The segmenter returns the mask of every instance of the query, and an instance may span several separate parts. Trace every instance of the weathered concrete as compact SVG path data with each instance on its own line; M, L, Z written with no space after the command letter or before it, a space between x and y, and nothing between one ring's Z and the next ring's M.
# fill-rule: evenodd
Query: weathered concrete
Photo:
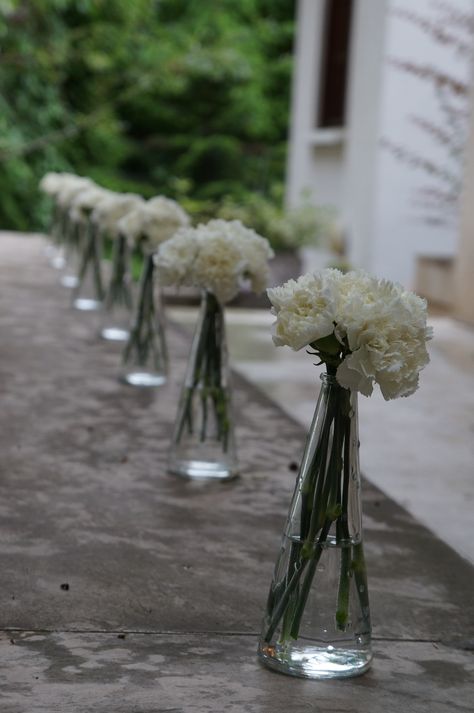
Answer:
M0 628L3 632L2 713L77 711L156 713L160 711L365 711L395 710L443 712L469 710L473 699L468 676L473 640L472 567L373 487L366 485L364 497L366 547L377 658L372 673L352 682L315 684L272 674L259 666L254 654L258 629L294 478L290 466L300 455L305 433L270 401L241 379L236 379L238 434L243 471L241 479L224 485L187 483L165 475L166 454L190 336L169 329L173 371L169 385L152 394L117 384L118 349L95 339L95 317L70 311L66 294L42 255L42 242L39 238L0 237L0 565L2 574Z
M37 634L23 633L11 644L9 640L0 644L1 660L10 659L7 677L0 672L0 680L5 680L1 711L31 711L35 713L63 713L71 711L94 711L98 713L257 713L304 713L358 713L376 711L422 713L454 713L472 710L472 657L466 652L459 652L431 643L376 643L374 667L362 678L350 681L318 682L299 680L273 673L261 667L255 659L254 636L196 635L129 635L120 640L116 634ZM462 701L461 692L470 693L471 697Z

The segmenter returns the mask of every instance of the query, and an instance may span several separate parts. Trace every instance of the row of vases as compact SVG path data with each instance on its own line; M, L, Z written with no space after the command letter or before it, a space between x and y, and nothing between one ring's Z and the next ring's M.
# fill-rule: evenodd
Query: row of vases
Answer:
M130 268L130 249L125 236L119 234L114 241L110 274L107 290L103 282L101 238L93 224L89 222L66 231L65 260L62 283L72 288L72 303L75 308L84 311L99 311L101 318L100 336L108 341L124 342L120 380L134 387L158 387L166 382L169 365L162 306L161 292L156 282L152 250L145 250L137 300L134 306ZM168 467L168 472L190 478L226 480L235 477L238 473L223 307L212 293L204 290L185 380L180 399Z
M332 374L325 374L298 476L268 598L258 650L259 658L269 667L288 674L311 678L337 678L358 675L368 669L372 658L370 616L362 534L358 448L357 394L342 388ZM231 386L227 354L223 308L212 293L204 291L183 387L181 392L167 472L192 479L227 480L238 474L235 444ZM155 386L165 382L167 355L161 311L156 300L159 290L154 287L152 253L145 256L135 316L129 331L123 321L123 312L130 313L131 297L129 290L127 243L122 237L116 241L110 284L105 296L101 287L100 256L97 237L91 231L85 243L74 300L79 308L88 309L104 300L104 314L109 315L101 335L110 339L127 338L121 379L135 386Z

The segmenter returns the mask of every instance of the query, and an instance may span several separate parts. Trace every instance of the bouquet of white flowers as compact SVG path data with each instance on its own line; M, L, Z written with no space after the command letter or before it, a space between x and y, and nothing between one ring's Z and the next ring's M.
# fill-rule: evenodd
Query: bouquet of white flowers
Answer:
M177 202L162 196L157 196L134 208L121 219L118 224L118 230L128 238L132 244L140 244L145 253L155 248L163 242L170 239L179 228L189 226L190 218Z
M162 284L188 285L201 288L203 295L200 315L194 338L186 377L180 401L168 467L169 471L186 477L199 478L230 478L237 474L237 464L234 449L230 380L228 375L223 304L233 299L242 288L248 285L254 291L262 291L266 285L269 271L268 260L274 255L268 241L238 221L211 220L208 224L179 230L172 239L160 245L155 258L159 279Z
M272 668L297 675L319 678L356 675L366 670L371 662L370 617L366 571L362 540L357 414L357 392L370 396L376 382L386 400L410 395L417 389L419 373L429 360L426 344L433 334L426 324L426 302L398 285L358 272L343 273L331 268L317 274L308 274L267 291L276 319L273 329L273 341L278 346L288 345L295 351L305 347L327 368L303 457L269 596L259 648L260 658Z
M54 205L52 225L52 236L57 243L61 243L65 237L67 230L68 213L71 205L75 198L82 192L94 185L90 179L72 174L64 173L49 172L44 175L39 184L39 187L42 192L50 196L53 201Z
M163 242L171 238L180 227L188 226L190 222L189 215L174 201L159 195L138 206L124 216L118 223L118 229L121 236L125 236L131 247L139 246L144 258L136 310L130 334L123 356L124 368L122 379L131 385L156 386L165 382L167 367L167 351L161 309L161 299L159 288L155 290L153 251Z
M233 299L246 284L255 292L261 292L267 286L269 271L268 262L274 254L267 240L238 221L211 220L208 224L199 224L196 228L184 228L177 231L173 238L160 246L155 261L162 285L182 285L195 286L212 292L222 305Z
M419 371L430 361L425 343L432 337L432 329L426 326L426 301L399 285L372 277L362 271L343 273L334 269L328 269L318 274L308 274L267 291L276 319L273 332L274 343L278 346L286 345L295 350L310 346L330 372L334 372L340 385L368 396L372 393L374 383L378 383L385 400L410 395L418 388Z

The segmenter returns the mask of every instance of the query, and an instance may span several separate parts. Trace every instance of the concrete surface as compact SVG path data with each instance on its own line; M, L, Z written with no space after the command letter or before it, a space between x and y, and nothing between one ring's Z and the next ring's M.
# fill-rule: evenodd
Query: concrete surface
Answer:
M474 329L445 316L430 316L429 322L434 328L434 338L429 346L431 362L421 374L419 390L409 398L385 402L376 388L371 398L359 397L359 407L361 446L360 454L362 470L370 480L474 564L474 537L473 524L474 498ZM266 393L307 430L314 411L319 385L320 368L314 367L314 360L302 350L296 353L287 348L275 348L271 339L271 325L275 318L267 311L228 310L227 319L232 364L243 375ZM170 316L181 324L192 325L195 320L195 311L170 309Z
M372 670L359 680L319 683L290 679L261 668L254 656L259 627L294 479L293 465L301 453L305 430L241 377L235 377L237 433L243 473L240 479L224 485L185 483L164 474L164 464L191 335L174 328L168 329L173 371L169 384L155 393L137 391L115 382L119 354L114 346L97 341L91 315L72 313L55 274L45 263L40 238L0 235L0 565L2 576L0 619L1 640L0 709L4 713L60 713L91 711L95 713L288 712L370 713L388 710L441 713L471 710L473 697L472 567L369 482L364 487L364 525L376 656Z

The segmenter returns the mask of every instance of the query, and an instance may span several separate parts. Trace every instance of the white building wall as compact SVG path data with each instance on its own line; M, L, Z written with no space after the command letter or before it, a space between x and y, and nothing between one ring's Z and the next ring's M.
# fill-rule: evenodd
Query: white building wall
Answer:
M452 48L443 46L411 23L389 13L387 18L385 58L381 80L382 86L380 113L380 136L441 164L446 164L446 152L426 133L410 121L410 115L421 115L435 124L444 122L436 92L430 83L394 68L387 60L392 57L434 67L467 82L470 72L469 57L457 55ZM417 255L453 256L457 248L457 226L454 222L443 227L430 225L423 218L423 213L416 203L417 191L433 182L424 172L410 167L399 161L386 150L379 148L377 155L377 189L374 195L374 221L372 253L368 267L377 274L413 287ZM432 0L391 0L391 7L400 8L432 18L439 17ZM473 0L449 0L450 4L462 10L473 11Z
M287 203L296 206L303 191L309 189L316 203L334 205L339 211L348 236L349 258L353 264L413 287L417 255L453 255L457 248L457 226L434 227L422 222L414 200L419 188L427 185L426 175L402 163L381 147L380 140L384 138L429 157L443 159L444 154L428 136L410 122L410 114L421 114L434 123L442 119L434 89L429 84L392 67L387 60L393 57L439 67L462 80L467 80L470 68L469 58L458 55L426 35L421 29L393 14L391 8L400 8L431 17L437 17L436 3L428 0L355 0L346 129L343 137L314 132L322 41L324 0L300 0L288 168ZM454 7L470 11L474 8L474 0L448 0ZM320 144L326 138L330 145Z

